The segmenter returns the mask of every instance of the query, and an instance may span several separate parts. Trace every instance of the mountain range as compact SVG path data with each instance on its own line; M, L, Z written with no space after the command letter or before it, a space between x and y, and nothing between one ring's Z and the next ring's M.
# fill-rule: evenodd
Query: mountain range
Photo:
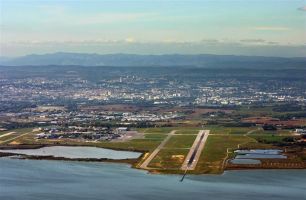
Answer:
M215 68L262 68L306 68L306 58L299 57L295 58L270 57L250 56L219 55L202 54L194 55L171 54L163 55L147 55L125 54L104 54L106 55L96 54L75 53L57 52L59 53L45 54L40 55L36 54L12 58L2 57L0 59L0 65L5 66L36 66L59 65L94 66L141 66L145 67L160 66L181 66L192 67Z

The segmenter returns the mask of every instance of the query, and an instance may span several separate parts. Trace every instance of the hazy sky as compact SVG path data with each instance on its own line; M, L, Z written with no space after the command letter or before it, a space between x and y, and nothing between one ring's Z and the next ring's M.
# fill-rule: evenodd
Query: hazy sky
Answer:
M0 35L0 56L16 56L35 53L40 54L61 51L95 53L123 53L156 54L177 53L196 54L200 53L227 54L289 56L306 56L306 0L188 0L184 1L164 0L123 0L119 1L114 0L0 0Z

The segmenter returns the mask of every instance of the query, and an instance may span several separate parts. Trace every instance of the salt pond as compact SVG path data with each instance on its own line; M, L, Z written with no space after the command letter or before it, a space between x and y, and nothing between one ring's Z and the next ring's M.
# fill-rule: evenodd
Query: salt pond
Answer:
M234 158L241 159L262 159L271 159L275 158L282 159L288 158L286 156L281 154L282 152L282 150L267 149L268 150L262 149L255 149L251 150L236 150L235 153L239 154Z
M230 161L232 164L261 164L261 161L260 160L252 159L240 159L236 158Z
M278 154L282 153L282 150L274 149L253 149L249 150L236 150L235 153L244 154Z

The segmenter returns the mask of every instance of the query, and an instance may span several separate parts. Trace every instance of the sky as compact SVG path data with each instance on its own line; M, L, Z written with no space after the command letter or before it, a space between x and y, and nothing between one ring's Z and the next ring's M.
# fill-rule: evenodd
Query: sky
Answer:
M187 0L183 1L175 0L60 0L0 0L0 56L12 57L30 54L40 54L58 52L71 52L109 54L115 53L150 54L203 54L234 55L250 55L292 57L306 57L306 0Z

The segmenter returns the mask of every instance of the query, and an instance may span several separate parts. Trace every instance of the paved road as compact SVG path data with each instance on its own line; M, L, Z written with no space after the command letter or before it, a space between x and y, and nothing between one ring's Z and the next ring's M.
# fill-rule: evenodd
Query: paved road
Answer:
M148 166L149 164L152 160L164 146L173 135L175 134L176 130L174 130L170 132L167 136L161 143L149 156L140 166L140 168L145 169L151 169Z
M4 141L0 142L0 144L3 144L14 140L18 138L22 137L31 133L33 132L28 132L23 134L22 134L12 138L8 139Z
M10 133L6 133L2 135L0 135L0 138L8 136L16 132L8 132Z
M208 130L200 130L188 154L187 155L185 160L181 168L181 170L194 170L197 164L201 153L204 147L208 137L210 131ZM194 158L193 159L193 160L190 159Z

